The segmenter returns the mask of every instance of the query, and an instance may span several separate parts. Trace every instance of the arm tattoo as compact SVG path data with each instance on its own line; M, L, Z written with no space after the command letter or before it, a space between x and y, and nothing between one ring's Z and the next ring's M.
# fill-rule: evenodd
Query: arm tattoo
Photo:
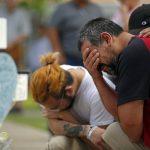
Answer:
M79 136L80 132L84 129L83 128L81 125L73 126L69 125L71 124L65 124L64 127L64 131L65 135L72 137L75 137Z

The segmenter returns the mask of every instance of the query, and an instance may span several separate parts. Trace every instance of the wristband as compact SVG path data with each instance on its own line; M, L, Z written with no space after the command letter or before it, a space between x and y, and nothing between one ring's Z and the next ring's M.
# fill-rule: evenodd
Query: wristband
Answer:
M86 134L87 139L89 139L90 141L91 137L91 136L93 132L97 127L98 126L92 126L94 127L90 128L90 131L89 129L87 136Z

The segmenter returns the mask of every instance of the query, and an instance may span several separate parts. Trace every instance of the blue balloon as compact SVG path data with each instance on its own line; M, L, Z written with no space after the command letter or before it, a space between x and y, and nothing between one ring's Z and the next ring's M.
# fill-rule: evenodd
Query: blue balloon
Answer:
M1 51L3 52L0 52L0 124L1 126L6 117L12 105L12 101L14 96L17 82L17 69L13 59L12 59L10 55L5 52Z

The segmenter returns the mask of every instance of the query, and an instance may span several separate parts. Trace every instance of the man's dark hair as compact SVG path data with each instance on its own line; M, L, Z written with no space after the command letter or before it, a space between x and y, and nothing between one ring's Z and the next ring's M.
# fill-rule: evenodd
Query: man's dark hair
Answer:
M100 38L100 34L103 32L107 32L111 34L111 35L118 36L122 31L123 33L123 29L120 26L108 19L99 17L99 18L94 19L90 21L86 24L85 25L81 30L80 33L79 41L78 42L78 47L80 51L82 45L85 40L89 41L92 44L96 46L97 46L103 42Z

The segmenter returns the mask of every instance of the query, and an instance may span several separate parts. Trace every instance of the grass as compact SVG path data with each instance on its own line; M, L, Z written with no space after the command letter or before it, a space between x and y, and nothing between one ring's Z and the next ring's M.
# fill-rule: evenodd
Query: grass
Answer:
M47 130L47 123L45 118L43 117L42 116L41 110L38 104L35 103L30 95L29 96L27 100L23 102L23 112L21 113L9 113L9 115L8 115L6 120L17 123L24 125L30 126L36 128L43 130Z

